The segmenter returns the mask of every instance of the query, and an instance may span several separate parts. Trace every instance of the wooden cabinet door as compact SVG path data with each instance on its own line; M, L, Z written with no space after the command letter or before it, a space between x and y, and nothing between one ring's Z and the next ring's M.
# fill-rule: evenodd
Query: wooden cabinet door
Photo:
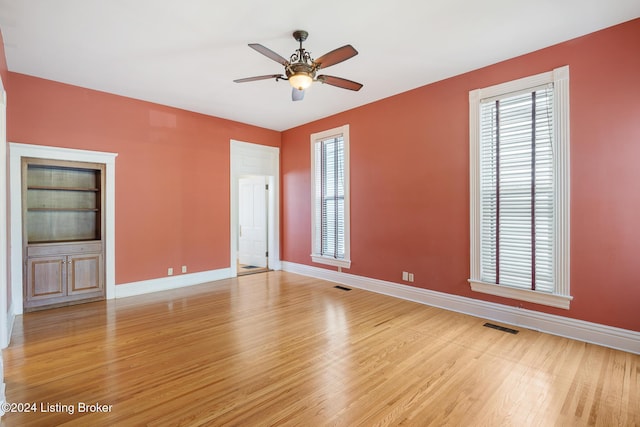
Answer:
M76 303L102 300L105 296L105 279L103 246L100 240L74 243L36 244L27 246L27 268L24 307L26 311L62 306Z
M103 261L102 254L98 253L91 253L87 254L71 255L67 257L68 279L68 295L89 294L103 295L104 286L103 279Z
M66 256L53 256L47 257L28 258L27 269L26 296L27 302L37 302L37 301L66 296L67 292Z

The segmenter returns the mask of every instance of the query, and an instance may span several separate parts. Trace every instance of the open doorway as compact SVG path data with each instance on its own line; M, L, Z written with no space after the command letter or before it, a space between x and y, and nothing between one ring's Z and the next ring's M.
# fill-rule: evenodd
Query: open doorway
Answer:
M279 148L266 146L231 140L230 202L230 261L231 277L256 272L260 269L278 270L281 268L279 254Z
M268 271L269 267L268 240L268 177L262 176L247 176L239 178L238 187L238 275L251 274Z

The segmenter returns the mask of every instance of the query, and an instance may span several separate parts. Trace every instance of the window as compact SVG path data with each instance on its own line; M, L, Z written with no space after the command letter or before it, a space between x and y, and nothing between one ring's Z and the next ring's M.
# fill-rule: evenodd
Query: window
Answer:
M349 221L349 127L346 125L341 127L311 135L312 195L312 261L345 268L350 268Z
M569 292L569 70L567 66L546 73L470 92L470 172L471 194L471 276L469 280L472 290L567 309L572 298Z

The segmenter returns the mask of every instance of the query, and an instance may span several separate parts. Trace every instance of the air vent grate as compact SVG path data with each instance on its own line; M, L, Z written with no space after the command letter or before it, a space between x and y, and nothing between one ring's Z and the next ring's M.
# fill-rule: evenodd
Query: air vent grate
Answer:
M505 327L490 323L485 323L483 326L494 329L513 334L517 334L519 331L517 330Z

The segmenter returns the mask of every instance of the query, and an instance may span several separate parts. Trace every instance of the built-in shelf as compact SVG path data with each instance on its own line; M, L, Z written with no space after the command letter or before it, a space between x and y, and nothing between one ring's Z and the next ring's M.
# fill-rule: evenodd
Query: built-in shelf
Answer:
M73 187L62 187L40 186L28 186L27 189L30 190L37 190L60 191L69 191L92 192L99 192L100 190L99 188L95 188Z
M103 203L104 173L106 167L102 164L28 158L23 158L22 168L23 186L23 218L26 266L24 309L28 311L43 308L104 298L104 263L103 258L104 246L102 239L104 232Z
M89 243L100 242L100 240L90 239L73 239L68 240L44 241L33 242L29 243L29 248L33 248L38 247L56 245L54 246L67 245L74 245L78 243Z
M95 164L59 161L46 161L35 159L28 159L24 165L24 186L26 203L24 207L27 243L86 240L102 240L102 193L103 169L101 165Z
M61 212L65 211L76 212L99 212L99 209L95 208L28 208L27 211L32 212Z

